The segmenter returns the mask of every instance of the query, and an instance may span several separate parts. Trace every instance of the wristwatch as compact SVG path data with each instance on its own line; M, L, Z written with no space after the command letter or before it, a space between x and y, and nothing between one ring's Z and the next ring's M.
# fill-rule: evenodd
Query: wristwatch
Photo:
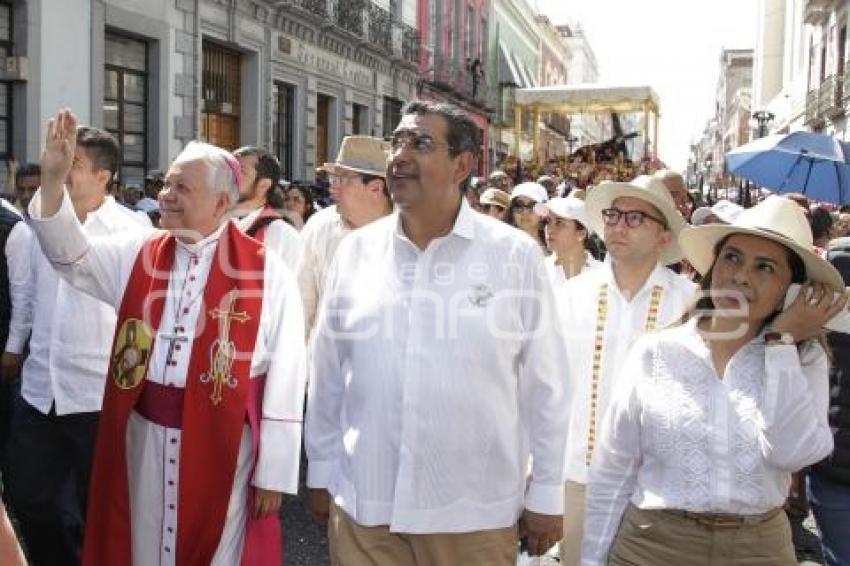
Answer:
M765 344L769 346L776 345L794 345L796 342L794 336L788 332L779 332L771 330L768 330L764 335Z

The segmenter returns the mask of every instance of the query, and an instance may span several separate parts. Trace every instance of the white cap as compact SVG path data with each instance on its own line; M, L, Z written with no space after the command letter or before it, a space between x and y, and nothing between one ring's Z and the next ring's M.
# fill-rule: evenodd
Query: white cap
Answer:
M545 203L539 203L535 205L534 212L541 217L546 217L551 213L557 216L579 222L588 232L592 232L588 219L585 203L580 199L573 197L560 197L552 199Z
M738 214L744 210L742 207L725 199L720 199L711 207L699 207L692 213L691 220L691 225L698 226L704 224L707 218L712 215L716 216L722 223L730 224L734 221Z
M520 196L529 198L537 203L545 202L548 197L548 193L545 187L535 182L524 182L514 187L511 193L511 198L521 197Z

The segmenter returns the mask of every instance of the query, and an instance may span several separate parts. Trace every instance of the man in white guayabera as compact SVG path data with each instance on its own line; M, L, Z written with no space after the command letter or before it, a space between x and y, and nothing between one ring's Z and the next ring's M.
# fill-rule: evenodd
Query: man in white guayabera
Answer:
M331 268L316 330L307 415L308 484L312 510L318 522L328 524L332 563L341 565L456 564L515 565L519 534L527 536L531 553L540 555L557 542L561 535L563 459L567 421L566 376L557 365L566 353L554 312L554 299L539 247L514 228L471 209L461 191L480 149L479 130L465 114L450 105L414 102L407 106L393 135L387 166L388 187L397 211L348 235L341 243ZM528 481L529 453L534 459Z

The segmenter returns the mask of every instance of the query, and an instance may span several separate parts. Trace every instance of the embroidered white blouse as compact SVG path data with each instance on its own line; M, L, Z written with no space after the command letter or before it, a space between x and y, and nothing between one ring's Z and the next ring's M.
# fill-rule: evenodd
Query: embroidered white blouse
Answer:
M722 380L718 378L707 346L692 320L683 325L646 336L634 345L623 365L623 384L607 415L591 471L587 494L582 566L603 565L628 501L642 509L673 509L709 513L760 514L785 503L792 473L823 458L831 452L834 443L827 419L829 396L826 352L818 345L805 346L800 354L795 346L765 346L761 335L743 347L729 361Z

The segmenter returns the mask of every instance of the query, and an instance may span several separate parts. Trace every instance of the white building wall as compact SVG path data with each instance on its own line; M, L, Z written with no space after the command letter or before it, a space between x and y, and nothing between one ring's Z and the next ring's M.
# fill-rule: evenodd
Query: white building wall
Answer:
M38 147L43 146L47 120L61 108L71 108L77 115L81 123L91 123L90 105L91 99L90 79L91 73L91 45L92 11L91 0L65 0L58 2L51 0L41 0L41 28L40 41L41 63L39 68L30 69L33 75L31 81L37 80L40 101L39 132L36 138Z

